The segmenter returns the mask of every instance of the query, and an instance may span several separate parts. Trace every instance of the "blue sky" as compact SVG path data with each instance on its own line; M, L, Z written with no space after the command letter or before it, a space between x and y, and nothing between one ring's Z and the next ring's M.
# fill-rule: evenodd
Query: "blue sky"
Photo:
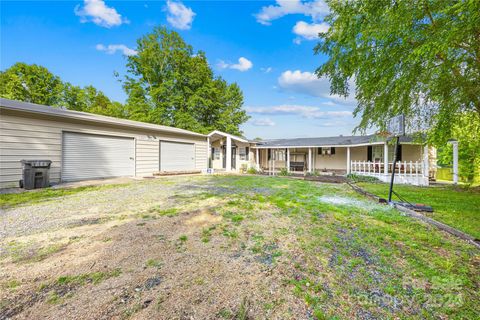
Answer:
M183 38L196 49L206 52L208 60L215 72L230 82L237 82L243 90L245 101L244 107L252 118L241 127L247 137L273 138L327 136L343 134L350 135L358 121L351 116L355 103L353 95L347 99L330 96L328 79L316 79L313 72L327 57L313 54L317 32L329 28L322 20L329 10L322 0L304 1L297 0L259 1L122 1L79 0L75 1L1 1L1 33L0 66L3 71L16 62L36 63L44 66L64 80L77 85L92 85L105 92L111 99L122 102L126 99L120 84L114 76L114 72L125 74L125 54L135 54L136 39L152 30L154 25L165 25L181 34Z

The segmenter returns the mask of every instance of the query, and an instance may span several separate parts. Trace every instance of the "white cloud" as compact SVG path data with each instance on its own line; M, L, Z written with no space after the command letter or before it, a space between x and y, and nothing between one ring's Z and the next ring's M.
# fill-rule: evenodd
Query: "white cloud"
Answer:
M136 55L137 51L126 46L127 45L121 44L111 44L107 46L106 46L102 44L97 44L96 46L96 50L105 52L108 54L114 54L118 51L122 52L124 55L129 56Z
M168 12L167 17L167 21L174 27L181 30L187 30L191 28L193 20L196 14L191 8L187 7L181 2L167 1L167 5L166 10Z
M321 118L325 119L328 118L351 117L353 112L349 111L322 111L319 107L298 105L277 105L279 106L263 107L246 107L245 109L248 113L252 114L273 115L297 115L301 116L305 118Z
M260 119L255 119L251 121L252 125L257 126L275 126L275 122L268 118L264 118Z
M124 23L130 23L127 19L122 17L113 7L108 7L103 0L84 0L84 6L77 5L74 10L75 14L80 17L80 21L83 23L90 21L100 26L108 28L115 26L118 26Z
M269 73L274 69L271 67L263 67L259 69L264 73Z
M286 91L305 94L311 96L325 98L334 100L339 103L352 104L352 105L356 103L354 91L355 88L353 79L349 82L350 88L350 93L347 98L336 95L330 95L330 82L326 77L318 78L314 73L308 72L303 72L299 70L293 71L288 70L283 72L278 79L278 84L281 89Z
M327 32L329 29L329 25L325 23L312 23L310 24L306 22L302 21L298 21L293 28L293 33L302 38L309 40L314 40L319 38L318 35L320 33Z
M307 1L297 0L277 0L275 5L271 5L262 7L259 13L255 14L255 16L258 22L265 25L270 25L273 20L277 19L289 14L301 14L312 17L312 19L317 20L322 17L329 13L329 9L326 3L322 0Z
M222 60L217 64L218 67L222 69L228 69L226 68L238 70L242 72L246 71L252 68L253 64L250 60L246 59L248 58L240 57L237 64L229 64Z

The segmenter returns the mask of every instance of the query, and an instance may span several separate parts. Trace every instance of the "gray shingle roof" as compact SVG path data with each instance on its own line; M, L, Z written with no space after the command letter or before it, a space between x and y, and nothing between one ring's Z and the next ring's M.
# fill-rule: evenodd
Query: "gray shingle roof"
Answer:
M346 136L324 137L302 138L287 139L265 140L257 143L257 147L321 147L340 146L357 145L384 142L385 138L375 135L366 135L362 136ZM411 142L413 141L412 137L408 136L404 136L400 138L400 142Z
M0 107L7 109L35 113L49 115L64 118L68 118L94 122L106 124L138 128L146 130L159 131L189 135L206 137L206 135L178 128L142 122L116 118L89 113L69 110L42 105L19 101L2 98L0 98Z

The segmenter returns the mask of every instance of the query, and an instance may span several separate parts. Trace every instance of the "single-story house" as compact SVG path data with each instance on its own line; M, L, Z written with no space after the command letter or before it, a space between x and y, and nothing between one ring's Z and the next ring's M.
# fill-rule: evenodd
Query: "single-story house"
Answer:
M238 171L247 166L271 174L278 174L282 169L293 174L298 173L334 174L341 175L353 173L361 175L374 176L383 181L388 182L392 172L394 152L394 146L387 138L377 135L323 137L311 138L284 139L260 141L249 141L244 138L235 136L217 131L210 133L210 143L211 167L217 170ZM436 149L424 144L414 141L411 136L402 136L398 150L398 161L395 167L396 175L395 182L419 185L428 185L430 179L435 178Z
M170 127L56 108L0 98L0 188L18 187L22 176L22 167L21 160L51 160L50 183L122 176L147 176L157 172L186 171L200 171L208 167L207 136L186 130Z
M151 176L156 173L183 172L200 172L212 167L215 171L236 172L243 171L251 167L270 174L278 174L282 169L292 173L343 174L353 173L377 177L383 181L389 181L393 163L393 146L383 137L377 135L307 138L254 141L216 130L207 135L176 128L74 111L0 98L0 188L18 187L22 176L22 160L51 160L50 183L56 183L90 179L125 176ZM435 149L414 141L406 135L400 139L399 161L394 169L397 173L396 182L428 186L429 178L434 178L436 157Z

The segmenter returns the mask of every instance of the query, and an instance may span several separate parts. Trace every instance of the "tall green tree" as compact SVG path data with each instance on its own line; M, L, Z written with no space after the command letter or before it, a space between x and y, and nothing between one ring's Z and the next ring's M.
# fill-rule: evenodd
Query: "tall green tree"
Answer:
M60 105L62 100L63 84L60 78L52 73L46 68L35 64L29 65L24 63L18 62L6 70L0 73L0 96L5 98L52 106L56 106Z
M201 51L195 52L192 47L185 42L178 33L168 30L164 27L157 27L150 33L140 38L137 42L137 55L128 57L127 70L127 75L124 82L124 88L128 96L126 107L129 118L137 120L172 126L204 133L216 129L235 134L241 134L239 126L249 118L242 109L243 101L243 94L237 84L229 84L219 77L215 77L212 70L208 64L205 54Z
M123 104L117 102L113 102L101 91L92 86L86 86L83 88L66 83L63 98L64 104L69 109L86 112L109 116L121 118L125 118L126 115Z
M65 107L70 110L81 111L117 117L126 117L123 105L117 102L112 102L102 91L98 90L92 86L87 86L83 88L62 81L60 77L53 74L47 68L34 64L30 65L23 63L17 63L4 71L0 72L0 96L5 98L40 104L57 107Z
M354 78L356 86L356 96L358 103L354 114L362 116L358 130L374 126L384 127L386 118L399 113L404 113L410 126L418 128L428 128L430 139L438 144L442 144L452 137L455 124L461 124L461 115L468 111L480 114L480 0L408 0L402 1L380 0L346 1L328 0L331 12L324 20L331 26L328 31L320 34L320 41L314 52L328 55L328 60L316 70L317 75L330 77L332 93L343 95L349 94L349 80Z
M461 115L458 121L455 122L452 127L452 136L455 137L459 145L459 174L462 180L468 182L472 182L480 176L480 141L479 137L480 131L480 116L475 112L469 112ZM443 165L451 166L453 161L453 154L451 145L446 145L439 149L438 154L438 159L440 164Z

